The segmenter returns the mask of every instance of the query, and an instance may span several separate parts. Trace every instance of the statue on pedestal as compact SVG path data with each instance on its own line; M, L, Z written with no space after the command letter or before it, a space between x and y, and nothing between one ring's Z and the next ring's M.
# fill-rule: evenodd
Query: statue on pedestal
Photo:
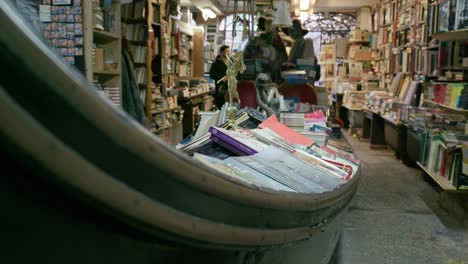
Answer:
M231 124L235 123L234 122L237 111L237 108L233 104L235 99L240 105L240 100L239 95L237 89L237 82L238 84L237 76L239 73L243 73L246 69L246 66L243 59L244 53L243 51L239 51L234 53L234 55L228 57L228 59L226 63L227 67L226 75L228 80L229 105L226 111L228 117Z

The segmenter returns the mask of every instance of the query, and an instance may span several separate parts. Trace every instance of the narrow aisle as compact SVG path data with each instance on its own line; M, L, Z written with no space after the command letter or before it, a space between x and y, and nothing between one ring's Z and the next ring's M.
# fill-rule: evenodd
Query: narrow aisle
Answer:
M468 229L458 222L439 206L439 194L436 189L423 179L421 170L408 167L395 158L392 150L370 150L368 142L362 142L355 138L346 136L362 163L361 180L358 191L348 211L342 235L335 254L337 263L355 264L370 263L452 263L468 263Z

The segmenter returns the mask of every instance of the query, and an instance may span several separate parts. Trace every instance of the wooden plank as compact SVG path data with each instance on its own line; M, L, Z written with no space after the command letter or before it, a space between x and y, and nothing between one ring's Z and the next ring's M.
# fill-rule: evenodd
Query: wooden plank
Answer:
M466 29L462 29L464 30L457 30L448 32L444 32L433 34L430 36L433 38L442 41L447 41L464 40L468 40L468 30Z
M442 177L431 171L419 162L417 162L417 165L437 183L443 190L448 191L454 192L458 192L459 190L455 189L457 188L451 184L446 178Z
M120 35L117 33L112 32L108 32L100 30L93 29L94 41L97 42L101 42L116 41L120 41Z
M424 99L424 102L427 103L435 105L440 107L443 108L451 110L456 111L463 113L468 113L468 109L457 108L442 104L428 100Z

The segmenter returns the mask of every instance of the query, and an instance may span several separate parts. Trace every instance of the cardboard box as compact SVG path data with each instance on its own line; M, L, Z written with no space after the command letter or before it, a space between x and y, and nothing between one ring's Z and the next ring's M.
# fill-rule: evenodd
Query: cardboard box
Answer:
M96 71L100 71L104 70L104 49L102 48L95 48L95 64L94 62L95 69Z
M349 40L350 42L357 41L369 41L370 37L370 32L368 31L363 31L359 29L355 29L355 30L350 31L350 36Z
M364 45L362 45L354 44L353 46L352 44L348 51L348 57L349 59L353 59L356 53L361 52L363 52L370 51L369 47Z
M353 56L349 58L353 59L351 60L362 61L368 61L372 60L372 51L368 51L370 50L366 51L361 51L355 52Z

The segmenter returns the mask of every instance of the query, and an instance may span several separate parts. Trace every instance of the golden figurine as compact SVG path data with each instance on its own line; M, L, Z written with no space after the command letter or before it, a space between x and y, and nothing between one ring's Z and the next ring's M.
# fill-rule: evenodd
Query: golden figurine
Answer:
M230 124L233 125L235 120L235 117L237 112L237 108L233 104L235 98L237 101L240 105L240 100L239 95L237 89L238 79L237 81L237 76L240 72L242 74L246 69L246 65L244 64L243 55L244 57L243 51L238 51L240 52L235 52L232 56L228 56L228 59L226 63L227 67L226 75L228 84L229 100L229 105L226 111Z

